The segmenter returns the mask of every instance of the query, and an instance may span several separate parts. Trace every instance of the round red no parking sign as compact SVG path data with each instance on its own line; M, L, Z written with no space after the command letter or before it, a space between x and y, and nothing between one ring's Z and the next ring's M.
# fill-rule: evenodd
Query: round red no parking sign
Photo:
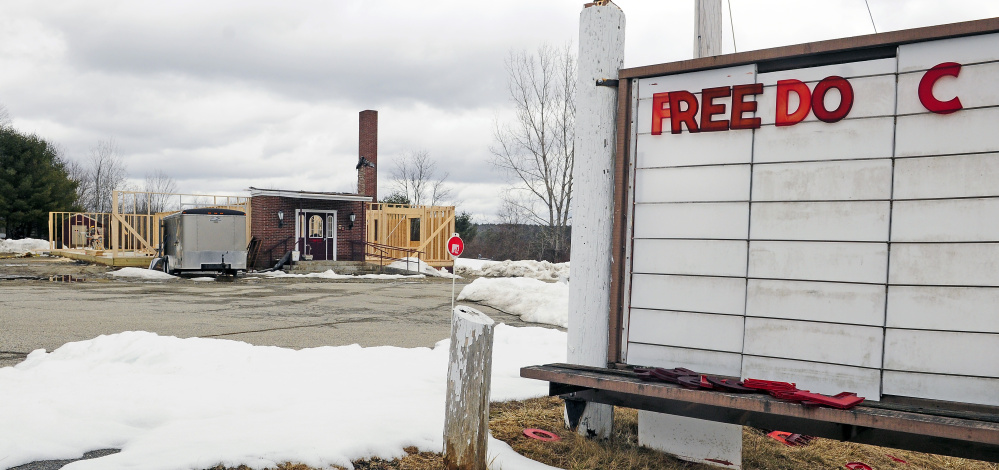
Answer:
M460 256L463 251L464 247L464 243L457 233L454 233L447 241L447 250L452 257L456 258Z

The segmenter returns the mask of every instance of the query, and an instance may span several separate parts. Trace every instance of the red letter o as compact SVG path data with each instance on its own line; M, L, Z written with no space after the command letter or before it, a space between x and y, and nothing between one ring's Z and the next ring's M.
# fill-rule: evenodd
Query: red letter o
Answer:
M817 84L812 94L812 110L815 116L820 120L829 123L836 122L845 118L852 108L854 97L852 86L847 80L839 76L831 76L825 78ZM826 110L824 104L824 99L826 92L831 88L835 88L840 91L841 101L839 105L835 110L831 111Z

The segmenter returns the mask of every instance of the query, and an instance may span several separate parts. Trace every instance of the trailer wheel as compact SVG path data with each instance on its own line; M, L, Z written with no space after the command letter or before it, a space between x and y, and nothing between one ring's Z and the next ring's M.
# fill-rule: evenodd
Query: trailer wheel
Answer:
M169 262L167 257L163 257L162 264L163 268L163 272L167 274L172 274L169 266Z

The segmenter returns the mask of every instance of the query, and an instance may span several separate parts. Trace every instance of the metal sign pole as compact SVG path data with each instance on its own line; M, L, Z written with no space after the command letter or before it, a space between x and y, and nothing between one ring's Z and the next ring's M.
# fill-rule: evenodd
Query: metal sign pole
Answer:
M453 261L452 268L452 285L451 308L452 314L454 310L455 297L456 259L462 254L464 247L463 242L458 233L453 233L451 237L447 241L446 249L451 256Z

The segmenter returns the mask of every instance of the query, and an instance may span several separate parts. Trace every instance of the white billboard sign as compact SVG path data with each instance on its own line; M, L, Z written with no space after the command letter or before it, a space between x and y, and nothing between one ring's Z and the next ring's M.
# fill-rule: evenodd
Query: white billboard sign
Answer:
M632 203L630 291L626 293L624 358L630 365L686 367L705 373L796 382L800 388L822 393L855 392L873 401L889 395L999 406L999 225L999 33L901 45L894 57L761 73L756 64L633 80L632 85Z

